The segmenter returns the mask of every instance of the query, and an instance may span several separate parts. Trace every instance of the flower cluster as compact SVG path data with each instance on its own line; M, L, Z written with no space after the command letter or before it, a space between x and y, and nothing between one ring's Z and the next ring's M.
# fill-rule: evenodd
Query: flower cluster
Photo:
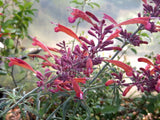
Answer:
M106 86L110 85L114 83L121 86L127 86L123 94L125 96L133 86L136 86L138 90L140 90L142 92L146 91L149 92L157 91L159 94L160 90L160 59L160 55L157 55L156 57L156 61L153 63L149 60L146 58L139 58L138 61L141 62L147 63L147 66L144 68L140 68L138 71L131 69L131 67L125 64L126 67L119 66L119 67L123 68L126 72L127 73L128 73L129 68L131 73L130 75L127 74L127 76L129 76L132 81L131 83L126 83L126 81L121 78L123 78L122 73L118 74L114 73L111 75L115 76L114 80L108 80L105 84ZM115 61L113 64L117 65L118 67L119 62L120 61Z
M150 22L148 23L148 27L146 27L147 30L151 32L155 32L160 31L159 27L160 29L160 27L155 24L156 23L152 21L157 18L158 19L159 19L160 13L160 1L158 0L153 0L149 2L146 1L148 0L143 0L144 4L143 5L143 16L146 17L144 16L149 16L150 18ZM141 15L139 12L138 16L140 17Z
M76 97L80 99L83 99L83 93L79 85L80 84L85 84L88 79L93 72L93 66L99 64L103 61L103 57L101 57L97 56L98 51L99 52L111 50L121 50L121 48L119 47L110 46L114 43L112 39L119 36L120 31L119 29L113 30L114 26L115 25L109 25L107 26L104 19L100 20L90 12L84 12L78 9L74 8L72 13L70 13L74 16L68 18L69 22L73 22L78 18L80 18L86 21L92 25L91 30L87 31L89 32L87 33L95 38L94 40L89 40L86 38L82 36L78 37L72 30L60 24L56 24L55 30L54 28L55 32L63 32L77 40L80 44L75 45L72 50L67 46L65 41L63 41L57 44L57 48L52 48L45 45L35 37L34 36L32 45L41 47L44 51L48 53L47 55L43 55L31 54L27 55L33 58L35 57L39 58L43 60L42 64L41 62L42 67L47 67L47 68L44 75L38 71L33 70L33 68L25 62L23 60L16 58L9 58L10 61L9 66L16 65L26 68L34 72L40 81L37 82L37 86L40 87L46 87L49 91L55 93L61 91L66 91L74 90L76 93ZM57 77L55 81L54 79L51 83L49 83L45 86L45 82L49 80L47 79L53 78L53 76L58 76ZM52 75L52 72L48 69L53 69L55 70L54 75ZM108 35L109 33L109 36L106 40L105 36ZM56 52L58 55L53 54Z
M69 91L74 90L78 99L83 99L83 92L80 86L86 83L89 79L94 70L93 66L101 64L102 61L108 62L116 65L122 68L126 71L126 75L137 79L134 81L137 81L139 77L139 74L133 74L133 69L129 66L119 61L111 60L107 60L100 56L97 56L97 53L110 50L116 50L121 51L122 48L113 45L115 38L120 37L125 40L122 42L126 43L126 41L138 47L141 44L147 44L147 41L142 41L138 35L134 34L126 33L128 32L121 27L124 25L134 24L138 24L144 29L151 30L152 28L150 20L151 20L151 16L147 16L135 18L119 23L116 22L113 18L106 14L104 14L103 19L99 20L95 15L88 11L84 12L76 8L72 8L71 16L67 18L70 23L75 22L78 17L82 19L91 25L90 31L88 29L88 34L93 38L89 40L89 39L82 36L78 36L70 29L60 24L56 24L56 27L54 28L55 32L62 32L68 35L77 40L80 43L74 46L73 45L73 49L67 46L65 40L57 44L57 48L52 48L45 45L34 37L32 45L38 46L48 53L45 55L29 54L30 57L35 57L39 58L43 60L42 64L41 62L42 67L46 68L44 75L38 71L36 71L29 65L24 61L20 59L16 58L9 58L10 62L9 61L9 66L18 65L34 72L39 80L41 80L37 82L38 87L45 87L51 92L55 93L61 91ZM112 80L107 82L106 85L109 85L113 83L117 83L121 85L129 86L125 91L129 91L130 88L134 85L140 86L137 82L131 85L125 83L122 79L122 75L120 73L120 77L116 77L122 80L117 81ZM46 85L45 82L51 79L56 76L56 79L52 81ZM152 78L156 79L154 86L157 82L157 79L150 74L148 79ZM145 83L144 85L139 87L140 89L142 86L145 91L146 90L143 86L147 86ZM110 21L111 24L106 24L106 20ZM50 69L54 69L56 71L51 73ZM154 30L157 31L157 25ZM157 86L157 90L159 89ZM125 92L124 95L127 93Z

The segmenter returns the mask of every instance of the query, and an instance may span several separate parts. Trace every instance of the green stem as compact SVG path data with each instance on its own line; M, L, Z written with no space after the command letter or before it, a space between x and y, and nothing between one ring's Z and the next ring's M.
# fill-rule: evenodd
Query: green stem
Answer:
M17 86L17 85L14 75L14 66L12 66L11 71L11 75L13 82L15 86L16 88Z
M39 94L38 92L36 101L37 107L37 111L41 110L40 109L40 99L41 91L39 91ZM39 120L39 116L36 116L36 120Z

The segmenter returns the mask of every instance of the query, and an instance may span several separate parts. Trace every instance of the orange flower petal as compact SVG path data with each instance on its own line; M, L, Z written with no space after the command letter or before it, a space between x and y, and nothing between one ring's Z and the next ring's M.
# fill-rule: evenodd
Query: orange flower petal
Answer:
M36 54L28 54L29 57L37 57L42 59L48 62L49 63L51 63L48 59L40 55Z
M134 85L132 85L128 86L125 90L124 89L123 96L127 96L126 95L129 91Z
M76 34L70 29L60 24L58 24L57 27L53 28L55 29L55 32L59 32L59 31L63 32L76 39L82 44L82 42Z
M148 21L149 23L150 17L139 17L137 18L129 19L129 20L122 22L114 26L117 27L118 27L122 25L135 24L139 23L145 25L147 25Z
M147 0L141 0L146 4L147 4Z
M24 68L28 69L34 72L35 73L37 73L29 64L22 60L17 58L7 58L10 60L9 65L10 66L11 66L15 65L20 66Z
M133 70L130 66L120 61L112 60L103 60L106 61L115 65L125 70L127 76L132 76Z
M76 82L85 84L86 82L86 78L74 78L74 79Z
M36 46L36 45L42 48L44 51L49 53L49 55L53 57L54 59L54 57L49 50L46 45L45 45L41 42L38 40L37 39L35 36L32 40L35 41L31 44L34 46Z
M80 87L77 82L73 79L72 81L73 89L75 90L76 94L76 95L79 99L83 99L83 93L80 88Z
M138 58L139 63L140 62L144 62L150 65L154 66L154 64L152 62L145 58Z
M104 13L104 17L102 18L107 19L111 22L115 24L117 24L117 22L110 16Z
M114 83L116 83L116 81L114 80L108 80L105 84L105 86L108 86Z
M51 51L60 53L59 52L59 50L58 49L47 46L47 48Z

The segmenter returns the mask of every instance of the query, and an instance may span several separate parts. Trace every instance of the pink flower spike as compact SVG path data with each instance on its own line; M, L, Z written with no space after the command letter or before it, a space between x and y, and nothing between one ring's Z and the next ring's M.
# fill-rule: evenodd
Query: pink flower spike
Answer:
M3 15L3 13L0 13L0 15Z
M76 34L70 29L60 24L58 24L57 27L54 28L55 32L59 32L59 31L63 32L76 39L82 44L82 42Z
M80 88L80 87L77 82L73 79L72 81L73 89L75 90L76 94L76 95L79 99L83 99L83 93Z
M114 24L117 24L117 22L110 16L104 13L104 17L102 18L107 19Z
M31 44L34 46L36 46L36 45L42 48L44 51L49 53L49 55L53 57L54 59L54 57L49 50L46 45L45 45L38 40L37 39L35 36L32 40L35 41Z
M155 85L155 89L159 94L160 90L160 78L157 82L156 87Z
M129 19L129 20L122 22L114 26L117 27L118 27L122 25L135 24L139 24L137 23L142 24L147 27L149 26L147 26L150 19L150 17L139 17L137 18Z
M84 12L76 8L72 8L72 13L70 14L74 17L68 17L68 21L71 23L74 23L77 18L81 18L91 24L94 25L88 15Z
M29 70L34 71L32 72L37 73L29 64L22 60L17 58L8 58L10 61L8 65L10 66L17 65Z
M122 31L120 29L116 29L116 31L110 35L107 39L108 40L112 40L114 38L119 37L119 33Z
M108 80L105 84L105 86L108 86L112 84L118 82L113 80Z
M114 60L103 60L106 61L115 65L125 70L127 76L132 76L133 74L133 69L128 65L120 61Z
M124 89L123 96L127 96L126 95L129 91L134 85L132 85L128 86L125 90Z
M154 66L154 64L152 62L145 58L138 58L139 63L140 62L144 62L150 65Z

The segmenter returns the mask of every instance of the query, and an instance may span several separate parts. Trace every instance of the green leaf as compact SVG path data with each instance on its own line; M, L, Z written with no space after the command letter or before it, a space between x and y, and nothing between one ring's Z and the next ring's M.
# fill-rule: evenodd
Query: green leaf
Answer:
M7 22L2 23L2 28L4 29L10 27L8 26L12 26L12 25L15 21L10 19L6 21Z
M10 39L6 39L4 44L8 47L6 48L13 48L14 46L14 40Z
M62 108L63 112L63 120L65 120L65 117L69 106L69 102L71 98L70 96L64 103Z
M90 3L87 4L92 8L94 8L94 5Z
M33 3L34 2L29 2L25 1L24 4L24 8L28 8L28 9L32 7Z
M76 0L71 1L69 2L72 3L79 5L83 5L83 2L79 2Z
M3 6L3 2L4 1L0 0L0 7Z
M100 5L95 2L91 2L91 4L99 8L100 8Z
M136 54L137 54L137 53L136 49L132 48L131 47L131 51Z
M146 37L150 39L151 40L150 36L146 33L141 33L140 35L144 37Z

